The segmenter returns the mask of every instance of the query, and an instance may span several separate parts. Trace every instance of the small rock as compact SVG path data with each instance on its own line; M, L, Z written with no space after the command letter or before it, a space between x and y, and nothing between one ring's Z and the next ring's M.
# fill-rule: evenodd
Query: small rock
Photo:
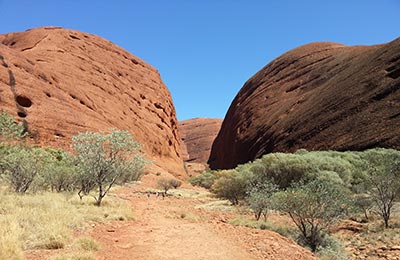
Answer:
M115 232L115 229L107 229L107 232Z

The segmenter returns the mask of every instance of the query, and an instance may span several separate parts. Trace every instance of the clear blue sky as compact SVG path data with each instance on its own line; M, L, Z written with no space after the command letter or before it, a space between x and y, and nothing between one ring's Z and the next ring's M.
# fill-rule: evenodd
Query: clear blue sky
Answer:
M400 0L291 0L153 0L109 1L96 0L0 0L0 33L14 32L47 25L59 26L99 35L119 45L151 64L159 70L164 81L171 92L179 120L197 117L212 117L223 118L231 102L245 81L270 61L287 51L302 44L317 41L330 41L353 45L367 45L388 42L400 36Z

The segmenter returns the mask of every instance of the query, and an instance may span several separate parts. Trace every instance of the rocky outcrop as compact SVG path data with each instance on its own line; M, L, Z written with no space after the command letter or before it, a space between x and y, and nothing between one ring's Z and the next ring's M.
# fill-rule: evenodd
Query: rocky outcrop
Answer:
M220 131L213 145L209 161L211 168L231 168L272 152L291 152L301 148L312 150L362 150L375 147L382 147L400 149L400 38L389 43L373 46L358 46L350 47L333 43L313 43L291 50L270 63L248 80L234 99L224 120Z
M211 146L221 126L222 119L206 118L196 118L194 119L185 120L179 122L178 127L182 141L183 147L182 149L183 153L183 157L186 162L193 162L206 164L210 154Z
M108 132L112 128L129 130L137 141L143 144L143 150L155 164L177 176L185 175L180 152L180 140L174 106L169 91L163 83L157 70L140 59L112 43L97 36L76 31L53 27L44 27L23 32L0 35L0 109L5 109L24 123L34 143L56 147L69 148L71 143L71 137L79 132L90 131Z

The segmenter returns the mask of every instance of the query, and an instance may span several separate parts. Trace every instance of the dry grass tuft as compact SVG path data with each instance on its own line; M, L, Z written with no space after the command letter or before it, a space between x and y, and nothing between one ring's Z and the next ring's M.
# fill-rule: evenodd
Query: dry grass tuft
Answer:
M259 221L242 217L238 217L233 219L228 222L231 224L237 226L244 226L246 227L272 231L277 233L283 236L288 238L295 239L297 235L297 231L293 228L289 226L285 225L283 225L269 221Z
M74 243L76 247L87 251L92 251L94 252L100 250L100 245L93 239L89 237L84 237L77 239Z
M68 253L54 256L49 259L51 260L95 260L96 258L90 253L83 253L79 252L81 253Z
M0 195L0 260L7 259L16 260L23 259L23 251L29 249L58 249L63 248L72 242L72 231L87 228L90 222L103 222L111 220L127 220L132 219L132 211L125 204L113 198L109 198L102 207L96 207L90 197L79 202L79 198L73 198L55 193L31 194L17 195L19 194L1 192ZM68 259L85 259L83 258L65 258Z

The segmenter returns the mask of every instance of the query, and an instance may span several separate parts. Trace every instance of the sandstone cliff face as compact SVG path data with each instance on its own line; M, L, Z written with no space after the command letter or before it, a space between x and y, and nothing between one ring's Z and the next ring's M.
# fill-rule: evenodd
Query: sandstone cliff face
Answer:
M222 123L222 119L206 118L197 118L193 119L185 120L179 122L178 127L182 139L183 149L183 157L186 162L192 162L206 164L210 154L211 146L220 128Z
M129 130L137 141L144 145L143 150L155 164L177 176L184 174L183 164L180 155L180 140L174 106L169 91L163 83L157 70L133 55L112 43L97 36L76 31L53 27L44 27L23 32L0 35L0 109L4 109L24 122L35 143L69 149L71 142L71 137L79 132L90 131L106 132L113 128Z
M313 43L295 49L286 53L270 63L247 81L232 103L223 122L221 129L213 145L209 161L211 168L231 168L272 152L292 152L300 148L312 150L362 150L375 147L382 147L400 149L400 38L384 45L350 47L333 43Z

